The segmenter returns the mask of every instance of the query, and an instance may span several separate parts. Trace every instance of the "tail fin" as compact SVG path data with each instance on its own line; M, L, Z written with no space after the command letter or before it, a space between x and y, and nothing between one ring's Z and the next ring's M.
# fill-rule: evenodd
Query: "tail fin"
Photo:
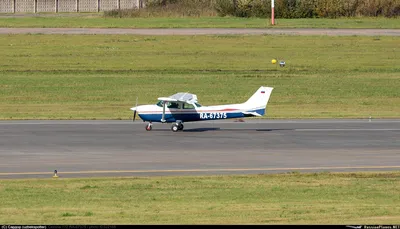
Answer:
M243 104L245 105L252 108L257 109L265 109L269 100L271 94L273 89L272 87L266 87L262 86Z

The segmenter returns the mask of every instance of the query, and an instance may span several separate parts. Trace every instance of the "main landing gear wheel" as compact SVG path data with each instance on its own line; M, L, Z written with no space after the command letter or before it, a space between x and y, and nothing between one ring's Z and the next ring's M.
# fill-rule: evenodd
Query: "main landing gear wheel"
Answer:
M171 127L171 129L173 132L177 132L179 129L179 128L178 124L173 124Z
M151 131L152 130L152 126L149 122L149 124L147 124L145 128L147 131Z
M174 132L176 132L180 130L183 130L184 127L182 123L175 123L171 126L171 130Z

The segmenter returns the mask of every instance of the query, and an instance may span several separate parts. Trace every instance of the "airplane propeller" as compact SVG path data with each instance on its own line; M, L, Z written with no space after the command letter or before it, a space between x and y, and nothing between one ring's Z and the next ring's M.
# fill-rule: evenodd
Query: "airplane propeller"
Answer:
M132 121L134 122L136 118L136 114L137 112L138 111L134 110L133 120Z
M136 99L136 106L133 108L130 109L134 111L134 113L132 119L133 123L135 121L136 117L137 110L138 100L138 96Z

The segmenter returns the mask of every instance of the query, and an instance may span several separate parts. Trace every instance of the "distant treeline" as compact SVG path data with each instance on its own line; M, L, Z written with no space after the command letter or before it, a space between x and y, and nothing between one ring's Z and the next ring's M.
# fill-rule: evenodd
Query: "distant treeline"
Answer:
M162 16L216 16L257 17L266 18L271 16L271 0L146 0L146 8L134 10L116 10L105 12L106 16L125 17ZM367 17L396 17L400 16L400 0L275 0L275 8L274 12L276 18L329 18L362 16Z
M383 16L386 17L395 17L400 15L400 0L275 0L274 13L277 18L325 18L348 17L360 16L373 17ZM242 17L269 17L271 12L271 0L216 0L216 10L220 16L228 15Z

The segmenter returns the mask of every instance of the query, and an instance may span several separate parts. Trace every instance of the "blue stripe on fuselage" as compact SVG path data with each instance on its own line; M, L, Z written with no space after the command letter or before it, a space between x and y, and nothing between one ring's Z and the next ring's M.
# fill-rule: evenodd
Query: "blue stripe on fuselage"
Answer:
M178 120L185 122L202 121L210 120L227 119L237 118L250 117L249 115L245 115L241 112L234 112L230 113L222 112L200 112L198 113L172 113L165 114L166 123L167 122L175 122ZM161 113L157 114L142 114L138 113L139 117L144 121L155 122L161 122L162 115ZM255 112L261 115L265 115L265 108L262 109L254 110L247 111L250 112ZM203 117L206 115L202 115L203 118L200 118L201 114L200 113L206 114L207 118ZM214 115L218 113L223 115ZM210 119L210 114L213 114L211 118ZM226 119L225 117L223 114L226 114Z

